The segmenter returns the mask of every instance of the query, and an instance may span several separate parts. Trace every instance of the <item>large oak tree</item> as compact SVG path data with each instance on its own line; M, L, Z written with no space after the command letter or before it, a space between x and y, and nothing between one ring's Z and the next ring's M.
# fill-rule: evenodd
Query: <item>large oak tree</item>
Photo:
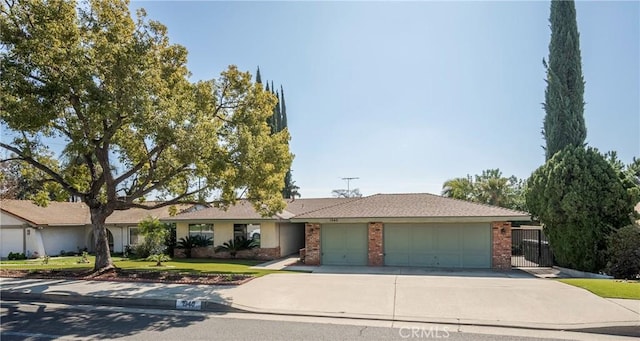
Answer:
M281 192L285 174L291 165L287 131L272 135L266 121L272 113L276 98L251 82L251 76L231 66L216 80L192 82L186 66L187 52L184 47L170 43L164 25L146 18L144 10L139 10L135 20L130 14L128 1L120 0L83 2L30 0L8 1L0 4L0 123L12 139L3 138L0 146L12 153L12 159L29 164L41 172L46 180L58 184L89 207L96 244L95 271L113 267L104 223L107 217L115 211L138 207L146 209L156 207L139 202L146 197L155 196L166 206L182 202L193 202L198 198L213 198L222 205L232 204L239 196L247 197L262 214L270 214L284 208ZM42 154L51 139L57 139L74 161L61 168L54 168L43 162Z

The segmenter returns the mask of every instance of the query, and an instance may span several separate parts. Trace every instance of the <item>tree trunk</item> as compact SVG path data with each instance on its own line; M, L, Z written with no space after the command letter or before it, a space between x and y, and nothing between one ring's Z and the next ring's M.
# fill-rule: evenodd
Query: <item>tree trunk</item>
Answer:
M106 227L105 226L105 222L108 215L102 207L92 207L90 209L92 225L93 225L93 233L95 245L95 260L94 271L102 271L115 267L111 258Z

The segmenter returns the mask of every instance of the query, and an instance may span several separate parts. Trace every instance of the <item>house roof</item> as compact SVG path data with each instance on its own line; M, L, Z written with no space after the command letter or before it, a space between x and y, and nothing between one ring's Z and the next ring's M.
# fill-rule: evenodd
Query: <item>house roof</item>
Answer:
M4 211L33 225L44 226L42 225L74 226L87 225L90 221L90 216L89 211L86 205L82 203L62 202L51 202L45 207L39 206L28 200L2 200L0 203L0 210Z
M308 199L296 199L292 201L287 201L287 206L285 210L295 215L299 215L305 213L346 203L357 199L359 198L312 198Z
M106 223L109 224L128 224L135 223L135 224L149 216L155 217L160 219L170 217L170 206L167 206L153 209L132 208L125 210L116 210L108 217ZM181 204L177 204L176 207L179 213L185 211L192 207L192 205ZM149 206L159 203L157 202L146 202Z
M46 207L39 206L28 200L2 200L0 203L0 210L4 211L33 225L42 226L83 226L91 224L90 212L88 208L84 203L62 202L51 201ZM136 224L141 220L150 215L159 218L169 217L169 211L168 207L164 207L150 210L139 208L134 208L116 211L107 218L106 224ZM178 205L178 209L185 209L191 205ZM150 205L155 202L149 202Z
M353 200L345 203L304 213L296 216L294 220L319 219L372 218L456 218L462 217L471 218L490 218L503 217L510 220L530 220L529 213L499 207L469 202L426 193L409 193L407 194L378 194Z
M355 199L335 198L316 198L312 199L297 199L292 201L286 200L287 206L282 212L270 217L263 217L256 212L252 204L246 200L241 200L225 209L214 207L210 207L195 211L180 214L176 216L163 219L165 221L218 220L270 220L289 219L303 213L312 211L348 202Z
M262 217L247 200L242 200L226 209L211 207L198 210L187 210L188 204L177 207L183 212L171 218L168 207L148 210L139 208L117 211L107 218L107 224L136 224L149 215L159 218L164 221L243 220L290 220L294 222L320 221L325 220L334 221L338 219L350 221L378 219L388 221L401 219L418 220L434 219L491 220L495 219L516 220L531 220L528 213L499 207L475 203L424 193L410 193L406 194L380 194L359 198L325 198L299 199L288 201L285 210L271 217ZM90 225L89 209L84 203L52 202L46 207L37 206L30 201L20 200L2 200L0 209L28 222L33 225L44 226L48 225L67 226Z
M226 210L218 207L209 207L185 213L179 214L173 217L168 217L161 220L166 221L202 220L225 220L229 219L244 220L269 220L278 219L278 216L268 217L263 217L257 212L249 201L241 200L234 205L230 205Z

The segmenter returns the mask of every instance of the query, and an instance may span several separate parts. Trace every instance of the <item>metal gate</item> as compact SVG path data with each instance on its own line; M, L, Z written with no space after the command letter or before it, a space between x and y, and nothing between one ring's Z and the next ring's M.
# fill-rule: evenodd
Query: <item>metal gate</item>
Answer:
M513 267L549 267L553 266L553 255L549 245L548 237L546 237L541 229L512 229L512 248L511 263Z

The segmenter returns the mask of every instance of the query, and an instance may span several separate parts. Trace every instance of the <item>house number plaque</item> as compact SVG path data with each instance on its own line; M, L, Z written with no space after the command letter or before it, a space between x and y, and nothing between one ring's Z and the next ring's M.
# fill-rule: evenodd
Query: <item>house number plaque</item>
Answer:
M177 299L179 300L176 300L176 309L187 310L201 310L201 301L197 300L196 300Z

